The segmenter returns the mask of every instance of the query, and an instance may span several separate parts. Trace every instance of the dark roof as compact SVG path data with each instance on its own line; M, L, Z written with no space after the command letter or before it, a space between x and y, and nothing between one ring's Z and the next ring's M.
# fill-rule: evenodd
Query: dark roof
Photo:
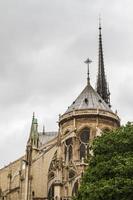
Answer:
M57 136L58 132L46 132L44 133L39 133L39 146L41 146L45 144Z
M66 113L73 111L75 108L75 110L90 109L99 109L106 110L112 112L112 111L107 103L105 103L105 102L100 96L92 87L90 84L88 84L77 98L71 105L67 110Z

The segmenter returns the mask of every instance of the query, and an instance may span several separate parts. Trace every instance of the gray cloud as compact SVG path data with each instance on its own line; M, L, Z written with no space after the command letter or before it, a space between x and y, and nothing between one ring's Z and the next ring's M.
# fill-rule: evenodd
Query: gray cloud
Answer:
M133 4L131 0L112 0L111 2L104 0L83 0L63 0L44 0L25 0L21 1L15 0L2 0L0 3L0 93L0 130L1 134L0 147L0 157L2 161L0 165L6 164L24 153L26 143L30 129L31 117L33 110L39 119L39 128L41 129L44 123L46 126L46 130L53 130L57 129L58 114L64 112L82 90L86 83L86 67L83 62L89 55L93 61L91 69L91 82L95 88L97 69L98 45L98 16L101 12L103 29L103 42L105 58L106 73L110 86L113 109L117 109L122 119L122 123L132 119L132 107L133 97L132 93L133 81L132 77L133 71L132 65L133 61L133 38L132 40L133 30L132 26L133 18L132 10Z

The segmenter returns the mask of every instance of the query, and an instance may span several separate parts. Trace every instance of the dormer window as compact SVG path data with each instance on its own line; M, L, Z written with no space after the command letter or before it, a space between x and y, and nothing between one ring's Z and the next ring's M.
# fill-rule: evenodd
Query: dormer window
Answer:
M88 103L88 99L86 97L85 100L84 100L87 105Z

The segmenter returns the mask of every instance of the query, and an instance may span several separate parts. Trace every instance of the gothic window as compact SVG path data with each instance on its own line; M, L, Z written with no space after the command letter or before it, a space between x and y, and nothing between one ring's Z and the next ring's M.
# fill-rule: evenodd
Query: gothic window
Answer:
M78 181L76 181L73 188L72 192L72 196L76 196L78 192L78 188L79 186Z
M71 152L73 152L72 143L72 138L70 138L66 140L65 143L65 148L64 146L65 150L64 148L65 159L66 161L70 161L72 158L73 153Z
M70 172L69 170L69 179L70 179L74 178L76 174L75 173L72 169Z
M80 155L80 161L82 158L86 158L89 153L89 143L90 133L90 129L88 128L84 128L81 132L79 136L80 142L79 155L80 153L79 157Z
M86 148L84 144L82 143L81 142L80 149L80 161L83 157L84 159L86 155Z
M54 185L52 185L49 190L48 195L48 200L53 200L54 198Z
M65 147L64 152L65 156L65 160L67 160L67 146L65 145L64 149Z
M81 131L80 136L80 138L81 142L86 143L90 142L89 141L90 133L90 129L86 128L85 128Z
M71 144L72 144L72 138L70 138L66 140L66 144L67 146Z
M68 160L70 161L72 158L72 145L69 146L68 155Z

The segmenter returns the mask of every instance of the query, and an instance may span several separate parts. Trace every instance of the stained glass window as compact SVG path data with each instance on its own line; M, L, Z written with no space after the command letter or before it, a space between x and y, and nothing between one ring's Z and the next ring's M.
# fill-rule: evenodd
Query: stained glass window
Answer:
M79 136L80 142L80 147L79 151L80 155L79 154L80 157L80 161L82 158L86 158L89 153L89 143L90 133L90 129L88 128L84 128L81 132Z
M80 135L80 138L81 142L86 143L90 142L89 141L90 133L90 129L86 128L84 129L83 129Z

